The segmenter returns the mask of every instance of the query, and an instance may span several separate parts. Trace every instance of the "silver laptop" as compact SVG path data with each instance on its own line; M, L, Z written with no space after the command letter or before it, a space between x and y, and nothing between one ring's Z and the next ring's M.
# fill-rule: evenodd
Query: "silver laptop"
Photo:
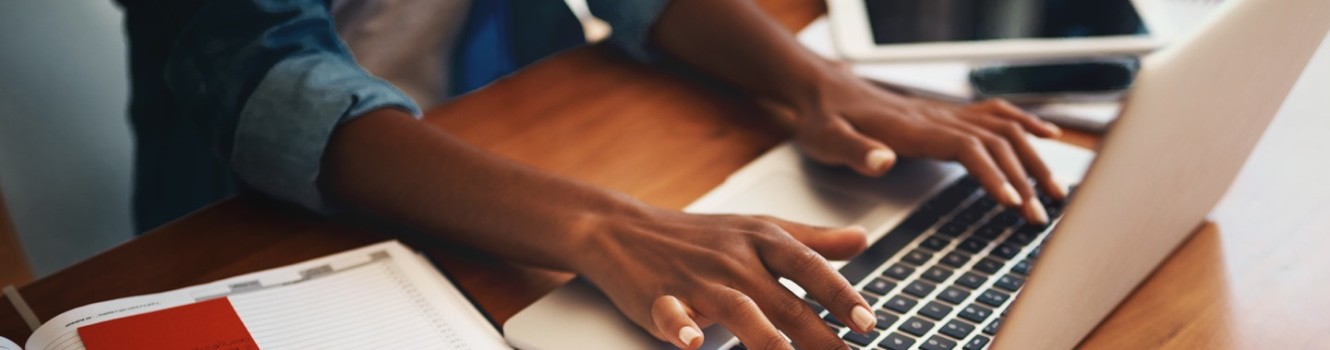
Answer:
M768 152L689 207L689 211L769 214L820 225L861 224L870 229L872 243L865 253L837 267L877 310L878 330L866 336L849 331L831 316L824 318L854 349L1061 349L1074 347L1200 224L1227 189L1330 27L1330 0L1229 0L1194 36L1147 58L1121 114L1094 157L1090 152L1044 141L1038 146L1060 181L1077 184L1067 204L1044 199L1055 222L1046 228L1027 225L987 197L956 165L922 160L903 161L883 179L865 179L850 172L807 162L787 143ZM584 282L573 281L518 313L504 325L505 338L518 349L670 349L623 317L604 296ZM722 327L707 328L705 349L743 349ZM809 306L826 315L814 301ZM786 283L798 295L804 291Z

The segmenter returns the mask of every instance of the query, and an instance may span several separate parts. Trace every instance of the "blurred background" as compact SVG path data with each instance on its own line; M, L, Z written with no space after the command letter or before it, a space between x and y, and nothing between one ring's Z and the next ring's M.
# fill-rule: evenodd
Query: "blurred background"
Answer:
M126 111L129 91L121 13L110 0L15 0L0 3L0 90L0 189L36 277L44 276L131 238L132 232L130 209L132 146Z

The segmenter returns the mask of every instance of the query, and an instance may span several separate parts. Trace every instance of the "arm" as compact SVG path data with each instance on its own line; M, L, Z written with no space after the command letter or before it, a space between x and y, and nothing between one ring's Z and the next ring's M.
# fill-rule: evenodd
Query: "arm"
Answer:
M867 245L861 228L833 230L805 226L773 218L695 215L650 207L624 195L543 173L478 150L401 112L389 109L376 111L339 127L329 145L325 166L324 187L361 208L400 221L443 238L514 261L578 272L601 288L624 313L657 337L686 348L702 344L700 328L713 320L735 331L746 343L788 347L782 338L771 337L780 326L802 342L815 338L822 344L844 344L821 328L803 326L822 321L771 276L786 276L804 286L834 314L861 332L872 329L875 321L865 302L824 259L853 257ZM770 305L798 305L778 314L791 316L768 321L763 311L779 309Z
M834 314L861 331L872 329L874 319L865 302L822 256L845 258L865 248L863 229L831 230L804 226L771 218L693 215L646 206L626 196L533 170L473 148L413 118L414 105L394 88L360 70L334 35L324 0L209 1L180 36L167 71L167 84L191 119L203 125L217 148L244 182L263 193L325 213L331 212L327 198L339 199L352 208L371 212L412 226L430 234L515 261L579 272L606 292L624 313L657 336L683 347L701 344L699 325L692 320L658 319L659 315L695 315L727 325L751 344L787 346L782 338L770 337L776 326L795 330L818 319L808 308L758 307L803 304L771 276L786 276L806 286ZM790 309L781 313L799 316L797 324L780 317L774 326L761 311L767 309ZM814 330L793 334L802 341L815 334L825 342L840 342Z

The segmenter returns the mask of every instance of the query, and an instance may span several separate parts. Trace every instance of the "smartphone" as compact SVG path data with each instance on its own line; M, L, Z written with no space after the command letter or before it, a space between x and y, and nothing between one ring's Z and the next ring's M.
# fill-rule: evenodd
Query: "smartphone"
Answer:
M1082 61L990 66L977 68L971 71L970 80L979 98L1003 98L1018 103L1044 102L1066 100L1106 100L1120 98L1123 92L1129 88L1139 67L1139 60L1134 57Z

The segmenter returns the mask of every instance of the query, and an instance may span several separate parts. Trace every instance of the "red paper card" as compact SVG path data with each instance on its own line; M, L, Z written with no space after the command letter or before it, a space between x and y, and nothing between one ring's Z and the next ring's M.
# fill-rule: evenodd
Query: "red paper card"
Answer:
M235 350L258 350L257 346L227 298L220 298L79 327L78 332L86 348L92 350L145 349Z

